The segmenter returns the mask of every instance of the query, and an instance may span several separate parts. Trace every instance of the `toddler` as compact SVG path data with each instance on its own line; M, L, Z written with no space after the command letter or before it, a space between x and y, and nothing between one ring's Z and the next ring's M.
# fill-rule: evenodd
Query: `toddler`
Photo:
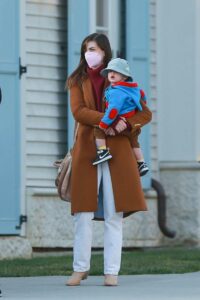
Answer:
M105 77L107 76L110 83L110 85L105 91L106 110L104 115L98 127L104 131L105 131L111 126L118 116L122 117L127 119L135 114L138 110L142 111L142 107L139 100L146 100L144 92L138 87L137 83L132 82L132 77L130 73L130 69L127 61L120 58L116 58L111 60L106 68L101 71L101 75ZM93 165L99 164L112 158L112 156L109 150L106 146L106 140L102 138L96 138L97 152L97 158L93 161ZM144 160L143 153L137 141L137 147L133 147L133 151L135 155L138 165L139 172L141 176L145 175L149 170L148 166Z

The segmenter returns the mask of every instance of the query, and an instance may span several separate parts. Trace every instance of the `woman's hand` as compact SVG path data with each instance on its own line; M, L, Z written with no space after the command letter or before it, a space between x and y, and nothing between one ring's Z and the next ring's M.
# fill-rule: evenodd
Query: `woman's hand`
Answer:
M116 134L113 128L110 127L108 128L104 131L106 135L115 136Z
M115 135L120 133L126 129L128 128L128 126L125 118L124 117L120 117L115 121L117 122L106 129L102 128L99 126L100 129L104 131L106 135L112 136L116 136Z

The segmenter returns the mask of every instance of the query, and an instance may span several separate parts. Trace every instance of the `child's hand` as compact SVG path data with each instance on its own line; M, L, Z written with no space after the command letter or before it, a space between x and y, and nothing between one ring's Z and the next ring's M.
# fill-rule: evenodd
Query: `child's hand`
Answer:
M122 117L120 117L120 119L116 125L115 128L115 130L119 133L125 130L127 127L126 119Z
M113 128L110 127L106 129L105 132L106 135L115 136L115 132Z

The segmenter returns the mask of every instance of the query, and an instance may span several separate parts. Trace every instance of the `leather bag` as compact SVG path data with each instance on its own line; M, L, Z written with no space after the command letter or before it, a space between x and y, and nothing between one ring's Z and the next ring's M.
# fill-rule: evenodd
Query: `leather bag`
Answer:
M72 149L70 149L64 158L60 160L58 160L54 162L54 166L58 168L58 172L57 176L55 180L55 184L57 188L58 194L61 200L68 202L71 202L71 179L72 161ZM75 125L74 140L73 146L74 146L76 139L79 126L77 122Z

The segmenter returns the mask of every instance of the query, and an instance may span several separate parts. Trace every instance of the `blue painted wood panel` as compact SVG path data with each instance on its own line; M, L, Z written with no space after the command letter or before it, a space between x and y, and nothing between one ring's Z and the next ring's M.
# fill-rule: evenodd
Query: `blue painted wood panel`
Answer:
M148 106L150 106L149 99L149 34L149 0L127 0L126 3L126 43L126 57L130 64L130 65L134 79L144 90L147 96ZM144 154L145 159L150 167L150 126L148 125L142 128L142 133L139 138L139 141ZM146 189L150 188L151 178L151 172L150 172L142 178L143 188Z
M0 3L0 83L3 98L0 107L0 234L18 234L19 230L16 229L16 225L18 225L20 212L20 131L20 114L19 81L19 75L18 70L19 66L18 62L19 58L19 0L1 0Z
M75 69L79 62L80 56L80 49L82 41L89 33L89 20L90 22L89 15L89 0L68 0L68 76ZM73 133L74 121L68 104L68 146L70 147L73 143Z

